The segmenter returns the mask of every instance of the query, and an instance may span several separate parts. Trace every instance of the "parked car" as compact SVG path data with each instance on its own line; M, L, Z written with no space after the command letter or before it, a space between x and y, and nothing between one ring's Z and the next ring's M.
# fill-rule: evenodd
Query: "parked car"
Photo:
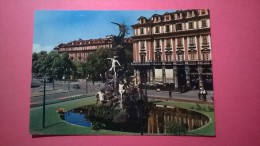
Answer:
M35 88L40 86L38 83L32 82L31 83L31 88Z
M53 78L51 77L45 77L46 81L46 83L52 83L53 82ZM44 82L44 78L43 79L42 77L41 82Z
M80 89L80 88L79 84L72 84L72 86L71 84L72 88L76 89Z

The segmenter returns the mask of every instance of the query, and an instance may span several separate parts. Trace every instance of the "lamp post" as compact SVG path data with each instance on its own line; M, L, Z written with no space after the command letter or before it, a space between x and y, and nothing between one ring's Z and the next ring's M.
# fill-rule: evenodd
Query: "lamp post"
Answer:
M86 93L88 93L88 75L86 73Z
M42 121L43 119L42 123L42 127L45 128L45 105L46 91L46 78L48 77L45 76L43 77L44 81L44 88L43 101L43 116Z
M52 74L52 78L53 82L52 80L53 84L53 91L54 89L54 75L55 69L51 69Z

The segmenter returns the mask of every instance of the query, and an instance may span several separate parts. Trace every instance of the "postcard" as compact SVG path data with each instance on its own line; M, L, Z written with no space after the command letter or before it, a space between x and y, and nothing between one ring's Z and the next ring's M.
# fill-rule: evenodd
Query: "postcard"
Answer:
M185 10L158 10L144 11L124 10L120 11L92 10L79 11L47 10L35 11L34 20L34 36L32 58L32 65L30 111L30 134L35 135L140 135L203 136L215 136L215 123L213 87L212 56L210 13L209 9L189 9Z

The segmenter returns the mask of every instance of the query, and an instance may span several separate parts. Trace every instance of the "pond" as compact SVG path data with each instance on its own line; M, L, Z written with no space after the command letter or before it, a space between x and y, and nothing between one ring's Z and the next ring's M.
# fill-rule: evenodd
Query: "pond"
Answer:
M155 106L150 108L149 110L147 126L147 130L148 134L164 134L169 133L168 128L169 128L169 124L174 123L182 123L183 127L188 131L196 129L201 127L205 125L209 122L209 118L205 115L191 110L180 108L168 106L158 105Z
M97 121L102 123L108 126L101 128L104 129L117 131L132 132L139 133L141 130L140 125L143 125L143 132L149 134L166 134L170 133L169 125L173 123L182 123L183 127L188 131L196 129L201 127L205 125L209 122L209 118L203 114L191 110L180 108L168 106L159 105L155 105L148 108L149 110L144 115L143 120L143 124L140 124L140 118L133 121L127 121L123 123L116 123L112 121L108 121L104 120L90 118L91 122L88 117L87 110L85 107L79 108L66 112L63 119L68 122L72 124L89 127L93 126L92 123Z
M82 111L78 109L74 109L74 110L69 111L64 114L64 120L72 124L83 126L89 127L93 125L92 124L90 121Z

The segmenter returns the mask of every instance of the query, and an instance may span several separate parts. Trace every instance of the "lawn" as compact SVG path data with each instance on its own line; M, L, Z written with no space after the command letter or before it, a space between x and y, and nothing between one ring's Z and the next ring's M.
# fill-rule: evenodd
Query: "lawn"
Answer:
M134 133L121 132L117 131L101 130L95 131L97 130L91 130L91 127L86 127L74 125L68 123L61 119L60 118L56 111L59 108L63 108L67 111L71 110L72 109L86 105L94 104L95 102L95 98L93 97L88 97L90 98L85 98L76 100L53 104L49 105L46 106L46 115L45 128L42 128L42 108L40 107L32 108L30 112L30 133L36 135L77 135L88 134L92 135L101 134L136 134Z
M95 104L95 98L93 97L87 97L89 98L84 98L53 104L47 105L46 108L46 115L45 128L42 128L42 107L37 107L31 108L30 115L30 133L36 135L87 135L85 134L92 135L102 134L109 135L119 135L117 134L124 135L139 135L139 133L133 133L117 131L106 130L100 129L102 130L91 130L91 127L86 127L70 124L61 119L60 120L59 114L55 111L59 108L63 108L67 111L79 107L92 104ZM156 104L167 105L172 106L194 110L206 115L210 118L210 122L206 125L198 129L190 131L186 134L191 135L197 135L214 136L215 134L215 123L214 112L210 112L201 110L200 111L196 110L197 105L194 103L190 103L170 101L162 101L160 102L156 102ZM208 106L209 105L205 105L199 104L202 108L202 109Z

